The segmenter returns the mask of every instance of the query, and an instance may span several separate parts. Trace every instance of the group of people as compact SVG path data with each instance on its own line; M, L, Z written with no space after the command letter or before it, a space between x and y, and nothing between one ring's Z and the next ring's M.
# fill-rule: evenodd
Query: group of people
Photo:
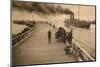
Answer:
M56 38L58 42L63 42L64 43L68 42L70 45L72 41L72 30L69 31L71 32L66 32L66 30L62 27L61 26L55 34L55 38Z
M66 31L63 27L59 27L55 34L55 38L57 41L58 42L62 42L66 44L68 41L68 44L71 44L72 42L72 30L69 31L71 32L66 32ZM51 30L49 30L48 33L48 43L51 43Z
M68 32L66 32L66 31L63 27L59 27L56 32L55 34L55 38L57 42L63 42L65 45L67 43L66 47L64 49L65 53L69 55L72 55L73 53L72 40L73 36L72 35L73 30L72 29ZM48 42L50 45L51 42L52 37L51 39L51 37L52 33L50 29L48 32ZM56 28L54 24L53 27L54 30Z

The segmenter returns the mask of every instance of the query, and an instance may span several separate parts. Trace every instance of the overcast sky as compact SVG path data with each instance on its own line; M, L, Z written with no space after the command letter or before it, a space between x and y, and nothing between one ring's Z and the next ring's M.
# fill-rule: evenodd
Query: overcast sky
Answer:
M95 6L85 6L73 5L62 5L64 9L65 8L69 8L73 13L74 11L75 18L78 18L82 20L95 20Z
M75 19L85 20L89 20L90 21L95 20L95 6L91 6L77 5L73 5L65 4L67 5L63 4L54 4L46 3L42 3L44 5L40 5L42 4L40 3L36 3L42 7L46 7L48 4L52 10L56 10L53 8L53 6L58 7L56 6L61 6L63 8L67 8L73 12L74 14ZM40 8L38 8L36 6L33 7L36 7L35 9L42 9ZM30 2L26 2L24 3L31 4ZM44 10L47 10L47 8L42 8ZM32 6L31 8L33 8ZM19 3L20 3L20 2L19 1ZM33 1L33 3L34 3L34 2ZM48 8L49 8L49 7L48 6Z

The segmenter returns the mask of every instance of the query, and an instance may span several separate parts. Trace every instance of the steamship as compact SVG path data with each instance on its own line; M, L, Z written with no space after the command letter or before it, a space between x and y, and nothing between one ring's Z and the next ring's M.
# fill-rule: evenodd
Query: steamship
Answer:
M81 20L83 21L79 20L73 19L75 20L65 20L64 23L66 27L75 26L73 27L85 28L89 28L90 27L90 23L87 21Z

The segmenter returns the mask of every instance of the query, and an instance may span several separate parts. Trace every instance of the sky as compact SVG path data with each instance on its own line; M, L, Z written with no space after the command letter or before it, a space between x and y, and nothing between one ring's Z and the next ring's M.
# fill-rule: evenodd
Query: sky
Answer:
M51 4L51 3L42 3L42 6L41 3L38 3L38 5L40 5L41 7L44 7L44 8L42 8L43 10L46 10L47 8L45 8L48 5L50 6L50 8L52 8L52 10L56 10L53 8L53 6L56 6L57 7L57 6L61 6L62 8L67 8L72 11L74 14L75 19L80 19L80 20L89 20L89 21L94 21L95 20L95 15L96 13L95 13L95 6L86 6L86 5L72 5L72 4ZM31 4L31 2L23 2L23 3ZM39 8L36 7L35 9L39 9ZM34 8L35 6L30 8ZM69 17L68 15L67 17ZM20 2L19 2L20 3ZM34 3L34 2L33 2ZM18 3L17 3L18 4ZM41 9L41 8L40 9Z
M91 20L89 21L94 20L95 20L95 6L85 6L79 5L81 6L77 5L62 5L63 8L67 8L71 10L73 13L74 11L74 16L75 18L79 18L81 20Z

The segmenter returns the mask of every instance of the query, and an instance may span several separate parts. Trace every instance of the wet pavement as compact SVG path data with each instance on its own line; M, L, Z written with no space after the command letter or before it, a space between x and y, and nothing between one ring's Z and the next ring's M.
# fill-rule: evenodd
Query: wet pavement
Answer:
M43 23L36 23L37 26L36 27L34 31L33 30L33 34L26 39L15 47L12 48L12 58L13 56L12 60L13 64L21 65L32 64L41 64L52 63L56 63L69 62L73 62L78 61L78 58L76 56L70 55L65 54L64 49L65 48L67 44L61 43L56 42L55 37L54 39L55 31L57 30L53 30L52 27L47 24ZM47 35L48 37L47 33L49 29L50 30L51 28L52 32L52 39L51 44L48 44L48 40Z

